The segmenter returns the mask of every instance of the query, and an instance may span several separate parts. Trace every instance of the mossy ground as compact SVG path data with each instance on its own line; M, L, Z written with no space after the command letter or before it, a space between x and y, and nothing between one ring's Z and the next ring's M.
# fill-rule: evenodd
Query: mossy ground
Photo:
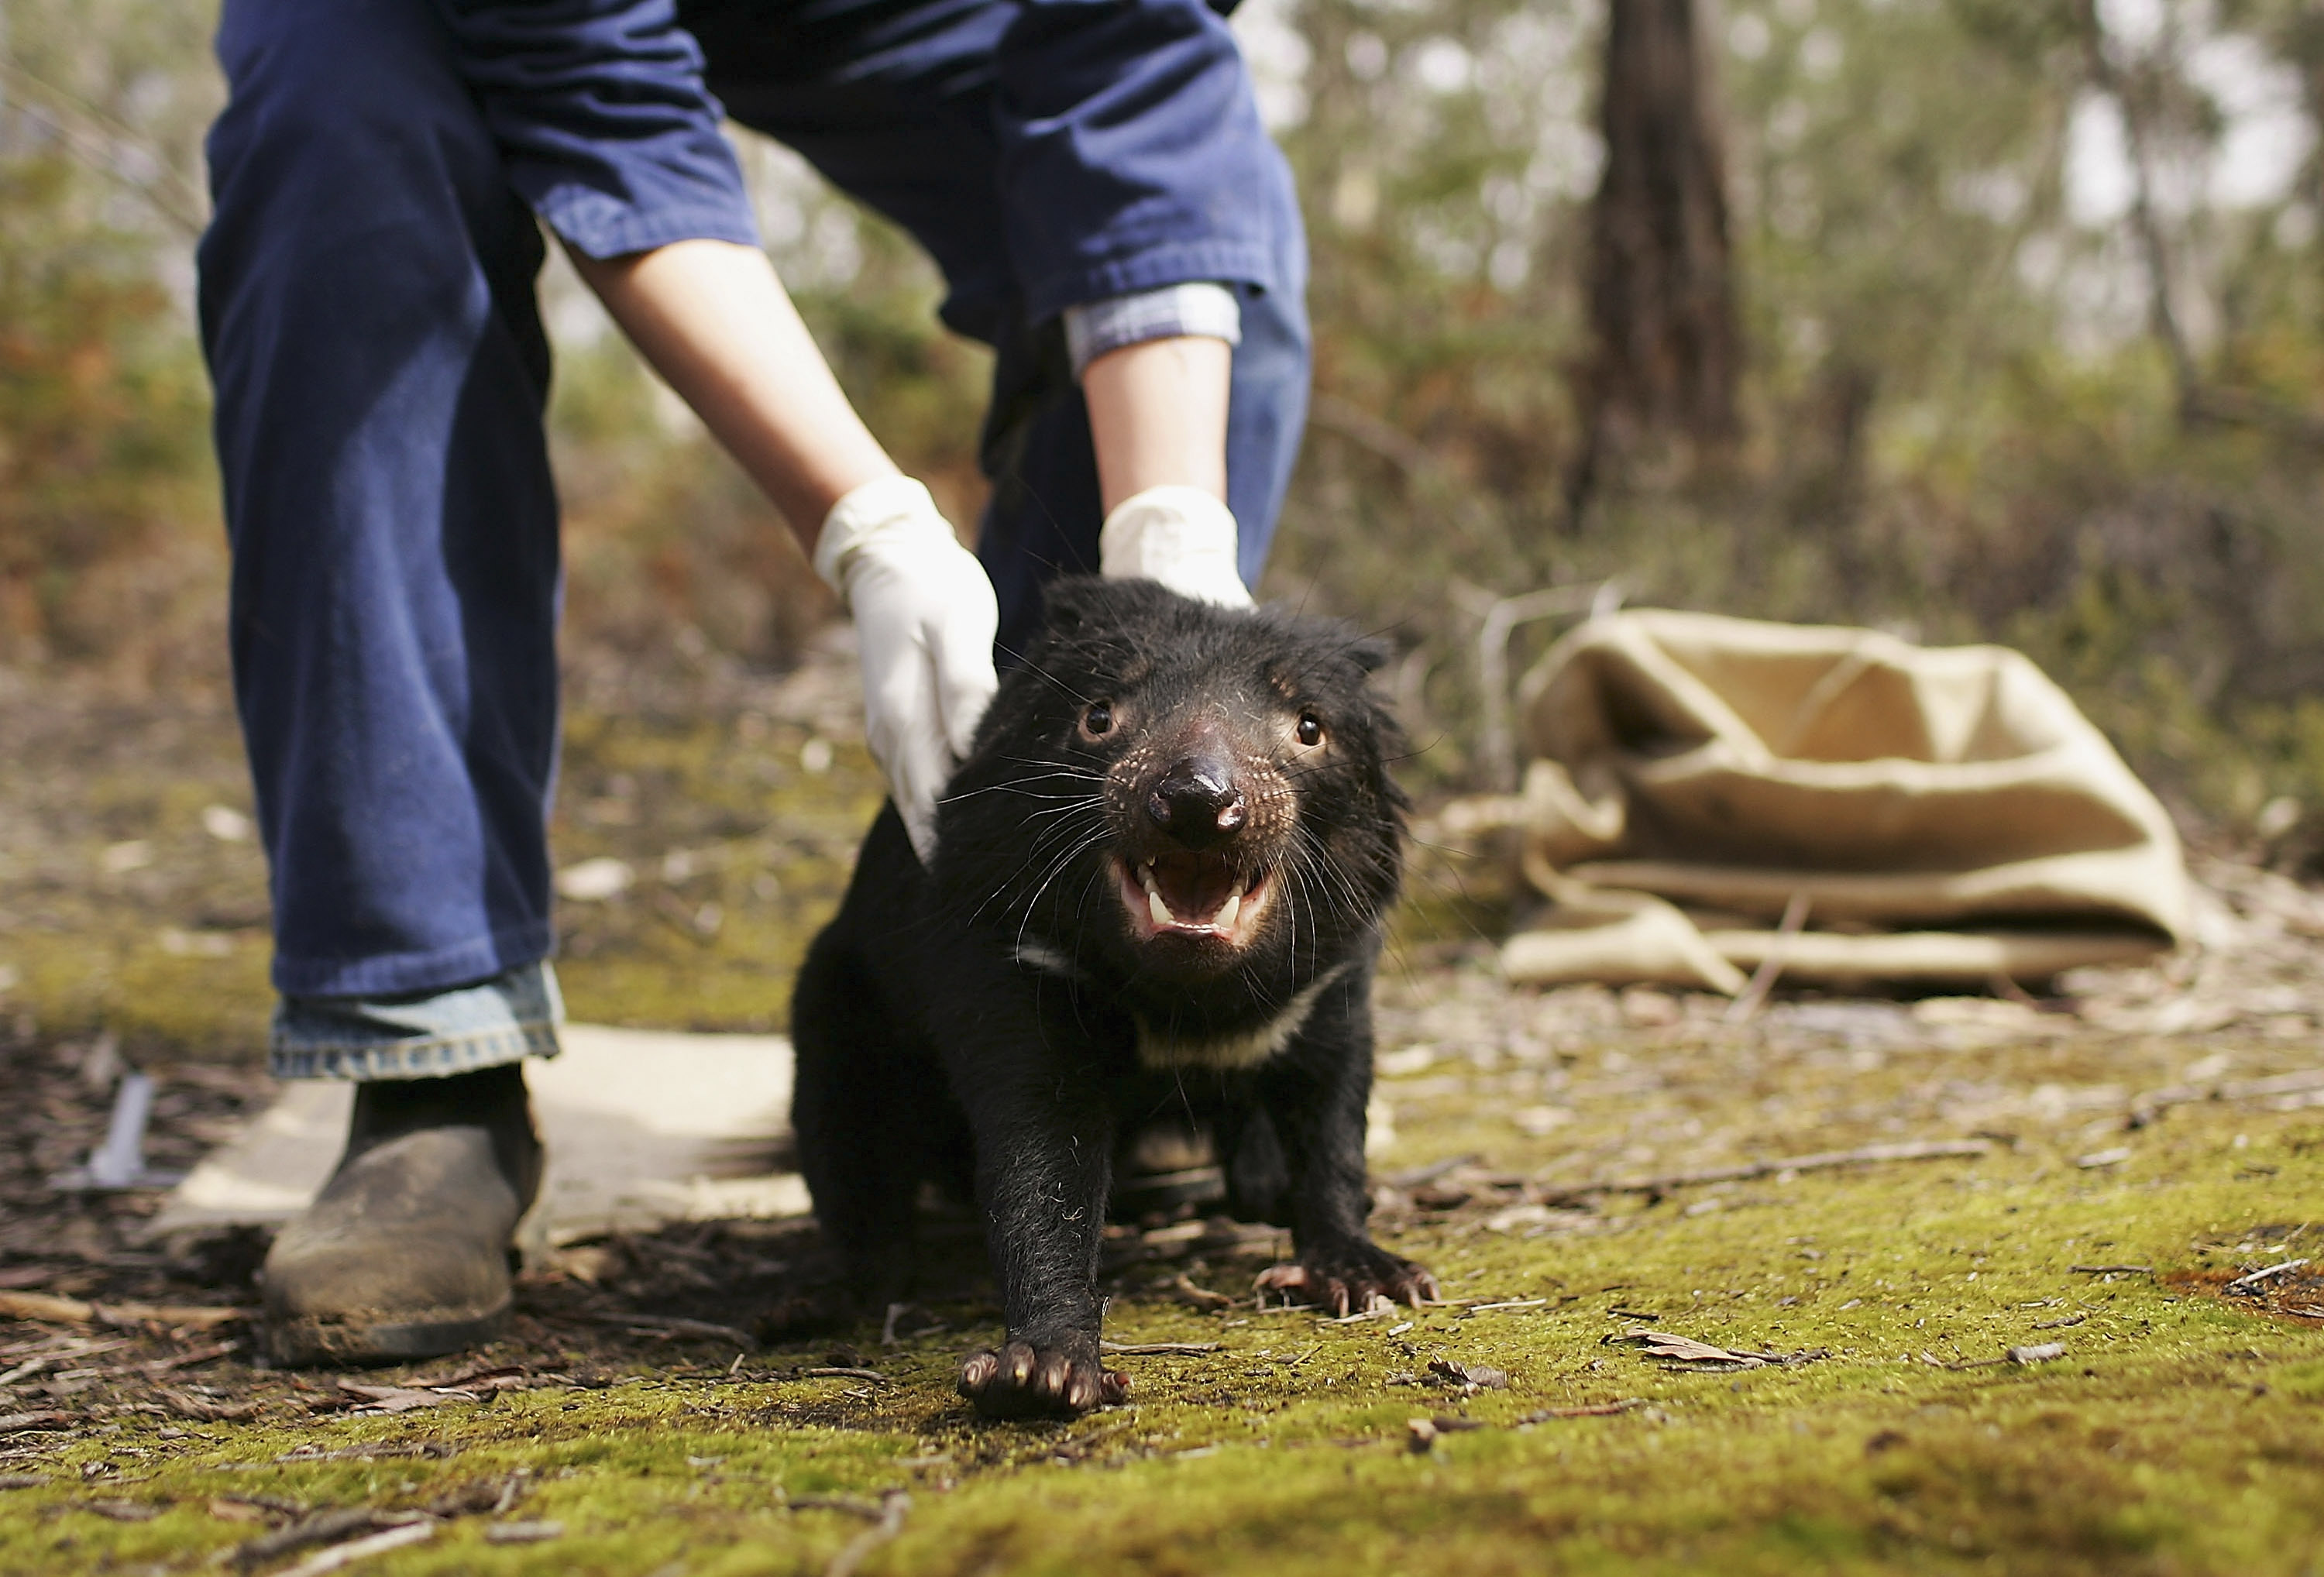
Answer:
M2324 1112L2257 1100L2183 1105L2131 1130L2132 1094L2224 1068L2256 1076L2316 1066L2310 1036L2126 1036L2058 1016L1843 1002L1788 1003L1733 1027L1707 1001L1512 992L1430 936L1494 899L1454 881L1433 887L1382 987L1383 1096L1398 1139L1378 1161L1382 1239L1438 1271L1450 1298L1526 1307L1440 1307L1346 1324L1250 1304L1259 1257L1167 1242L1113 1275L1112 1340L1219 1343L1211 1353L1128 1357L1132 1404L1067 1425L979 1425L950 1389L959 1355L998 1333L972 1264L883 1347L876 1327L761 1349L627 1326L610 1308L742 1323L814 1256L805 1239L675 1241L697 1277L643 1295L554 1268L523 1285L517 1331L474 1363L521 1366L521 1387L391 1416L348 1416L336 1377L254 1372L234 1356L155 1379L135 1367L186 1347L157 1333L18 1381L0 1411L63 1410L69 1427L1 1437L0 1572L199 1572L287 1507L419 1508L521 1474L516 1517L563 1524L549 1543L488 1545L491 1514L449 1518L429 1542L364 1562L362 1572L822 1572L892 1489L912 1497L899 1536L863 1554L861 1572L2324 1572L2324 1282L2278 1277L2268 1300L2219 1296L2229 1275L2324 1249ZM631 1022L742 1027L779 1022L788 962L835 890L869 799L859 754L809 773L810 720L578 715L559 858L622 857L640 879L622 899L566 911L576 1012ZM204 805L244 804L216 730L183 743L14 803L77 806L78 832L12 843L11 1003L43 1042L101 1024L162 1061L249 1052L263 1001L254 853L200 830ZM1984 1134L1987 1154L1574 1199L1564 1185L1897 1140ZM1610 1338L1649 1325L1737 1350L1821 1357L1740 1371L1675 1372ZM1429 1373L1436 1358L1506 1370L1509 1385L1465 1396ZM809 1376L841 1339L882 1379ZM470 1360L353 1377L366 1384L459 1375ZM2009 1347L2054 1340L2064 1356L2029 1367L1998 1361ZM150 863L105 874L104 848L146 840ZM0 1323L0 1351L51 1342L43 1327ZM1412 1419L1472 1422L1415 1452ZM1191 1306L1180 1281L1238 1296L1224 1311ZM236 1422L198 1416L238 1401L256 1407ZM1618 1402L1618 1413L1536 1416Z
M513 1472L528 1475L520 1516L562 1522L564 1536L541 1545L486 1545L476 1517L365 1567L379 1572L818 1572L870 1522L803 1499L911 1492L902 1536L869 1554L865 1572L1731 1571L2316 1572L2324 1545L2324 1345L2313 1319L2232 1302L2171 1273L2268 1263L2313 1248L2324 1137L2313 1116L2213 1105L2174 1111L2121 1164L2083 1169L2039 1136L1978 1157L1845 1169L1642 1200L1532 1226L1498 1195L1399 1213L1387 1240L1438 1269L1452 1297L1547 1301L1502 1311L1443 1307L1342 1324L1305 1311L1194 1310L1172 1292L1176 1277L1230 1291L1247 1286L1255 1259L1164 1260L1122 1273L1108 1333L1118 1342L1218 1342L1215 1353L1121 1359L1137 1379L1132 1405L1064 1425L980 1425L950 1391L958 1354L992 1332L981 1293L932 1304L933 1328L883 1350L871 1327L848 1333L881 1381L797 1374L826 1360L821 1342L742 1353L715 1342L632 1342L607 1366L562 1339L555 1279L529 1286L524 1326L482 1361L528 1364L539 1386L388 1417L303 1417L302 1397L332 1406L331 1378L249 1377L266 1403L254 1422L190 1425L126 1413L63 1445L21 1434L0 1469L45 1480L0 1496L0 1570L191 1570L255 1530L212 1513L224 1497L397 1509ZM1676 1373L1607 1338L1649 1324L1740 1351L1826 1355L1796 1367ZM1475 1138L1451 1110L1407 1118L1397 1165ZM2008 1044L1941 1053L1954 1074L2009 1077L2028 1051ZM1505 1369L1510 1385L1464 1397L1428 1374L1434 1358ZM1563 1171L1566 1145L1517 1139L1494 1159ZM1576 1129L1623 1116L1620 1097L1574 1091ZM2009 1347L2055 1339L2066 1355L2030 1368L1997 1361ZM1473 1420L1416 1453L1409 1420ZM118 1522L88 1506L124 1501L165 1508L145 1522ZM1543 1410L1621 1401L1627 1413L1525 1421ZM1733 1065L1733 1048L1668 1047L1665 1056ZM1647 1037L1628 1036L1632 1067L1655 1060ZM2156 1273L2076 1271L2089 1264L2152 1265ZM239 1382L230 1364L208 1372L223 1395Z

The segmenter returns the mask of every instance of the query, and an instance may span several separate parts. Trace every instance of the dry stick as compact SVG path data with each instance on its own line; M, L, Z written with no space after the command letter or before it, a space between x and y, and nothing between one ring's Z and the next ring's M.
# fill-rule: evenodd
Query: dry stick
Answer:
M800 1378L849 1378L883 1384L888 1382L884 1374L868 1368L842 1366L818 1366L801 1369L797 1372Z
M2172 1106L2214 1101L2225 1102L2309 1093L2324 1089L2324 1070L2304 1070L2261 1078L2221 1081L2210 1084L2170 1086L2137 1094L2129 1102L2134 1126L2150 1120L2162 1110Z
M2153 1267L2150 1265L2119 1264L2094 1265L2076 1264L2069 1268L2070 1273L2100 1275L2114 1274L2153 1274Z
M1170 1285L1172 1288L1189 1303L1204 1309L1226 1308L1231 1305L1234 1300L1226 1295L1199 1286L1185 1274L1181 1272Z
M1576 1199L1609 1193L1664 1194L1681 1187L1754 1179L1788 1172L1794 1173L1876 1163L1972 1157L1989 1153L1993 1147L1987 1139L1966 1139L1875 1144L1844 1151L1826 1152L1633 1179L1600 1179L1549 1191L1548 1200Z
M66 1414L53 1411L0 1416L0 1435L38 1430L60 1430L69 1427L71 1421Z
M411 1523L327 1548L283 1572L279 1577L318 1577L369 1557L432 1539L438 1528L433 1520Z
M1803 890L1791 894L1769 948L1741 993L1727 1007L1723 1020L1729 1025L1744 1023L1756 1014L1779 977L1786 959L1792 940L1804 926L1810 908L1810 897Z
M826 1568L826 1577L849 1577L874 1549L898 1536L912 1504L908 1493L894 1489L883 1495L879 1523L844 1547Z
M625 1327L683 1336L693 1336L735 1342L750 1350L759 1345L755 1338L738 1328L706 1321L680 1317L647 1314L581 1312L564 1316L594 1324Z
M1648 1405L1646 1398L1632 1398L1606 1403L1545 1408L1525 1415L1517 1421L1521 1423L1536 1422L1556 1419L1617 1416Z
M2230 1293L2249 1289L2266 1280L2310 1264L2308 1258L2291 1259L2251 1273L2226 1284L2222 1290Z
M0 1291L0 1317L51 1323L93 1323L121 1326L152 1323L171 1325L208 1327L246 1318L252 1311L232 1307L163 1305L137 1303L97 1304L46 1294Z
M1221 1342L1170 1342L1125 1344L1108 1341L1100 1341L1101 1351L1127 1356L1167 1355L1200 1355L1219 1351L1222 1346Z
M240 1349L237 1343L227 1342L193 1349L172 1356L144 1363L140 1367L148 1377L156 1377L180 1370L197 1367L230 1355Z

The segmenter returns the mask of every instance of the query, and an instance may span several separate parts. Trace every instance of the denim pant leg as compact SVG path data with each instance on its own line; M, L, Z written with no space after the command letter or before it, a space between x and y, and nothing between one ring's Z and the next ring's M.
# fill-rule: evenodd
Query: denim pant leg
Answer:
M557 1028L563 1021L563 1002L551 964L545 960L508 971L486 982L441 990L359 998L283 996L272 1025L270 1071L276 1078L335 1078L359 1082L447 1076L535 1056L558 1056Z
M226 0L217 42L232 95L208 143L217 214L199 248L201 330L217 391L216 431L233 556L230 637L237 699L272 872L283 1071L406 1076L464 1033L467 1066L493 1045L541 1050L553 1034L553 984L535 968L551 945L546 820L556 753L557 514L541 423L549 363L532 295L542 243L455 64L431 0ZM419 998L495 979L482 990L503 1005L419 1011ZM403 1054L359 1049L410 1040Z

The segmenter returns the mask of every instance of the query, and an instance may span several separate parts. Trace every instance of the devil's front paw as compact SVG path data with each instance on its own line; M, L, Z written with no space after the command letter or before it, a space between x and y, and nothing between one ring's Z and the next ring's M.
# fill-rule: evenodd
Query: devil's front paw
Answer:
M1306 1251L1296 1262L1271 1267L1257 1278L1256 1288L1262 1294L1271 1291L1330 1308L1337 1316L1405 1302L1415 1307L1439 1296L1438 1282L1425 1268L1363 1241Z
M1095 1355L1077 1356L1065 1345L1021 1341L1010 1341L999 1350L975 1352L964 1361L956 1389L988 1418L1072 1417L1096 1406L1118 1404L1125 1399L1130 1385L1127 1376L1105 1370Z

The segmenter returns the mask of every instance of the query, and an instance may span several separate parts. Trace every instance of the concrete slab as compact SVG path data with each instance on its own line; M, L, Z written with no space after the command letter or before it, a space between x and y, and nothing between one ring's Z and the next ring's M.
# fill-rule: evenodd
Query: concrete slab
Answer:
M528 1065L527 1079L549 1157L541 1195L519 1237L532 1250L614 1231L646 1231L674 1220L800 1216L811 1208L803 1179L787 1167L793 1050L784 1037L690 1034L568 1024L562 1032L563 1055ZM237 1138L208 1156L177 1188L147 1230L152 1238L226 1224L276 1225L302 1210L330 1174L344 1139L354 1087L342 1082L302 1081L288 1084L277 1102Z

